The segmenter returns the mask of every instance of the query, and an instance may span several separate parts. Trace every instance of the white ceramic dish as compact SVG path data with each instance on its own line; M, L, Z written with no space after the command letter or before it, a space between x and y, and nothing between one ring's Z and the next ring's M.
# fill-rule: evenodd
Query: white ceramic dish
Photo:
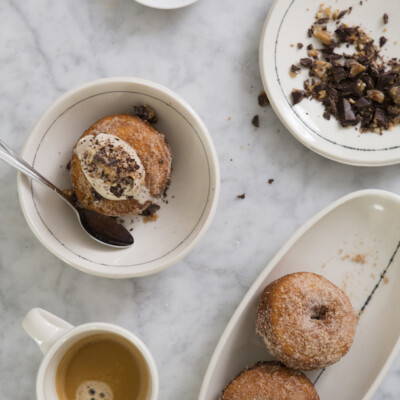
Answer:
M137 0L135 1L141 4L152 8L163 9L176 9L185 7L190 5L196 2L198 0Z
M400 197L389 192L374 190L367 190L353 193L338 200L316 215L295 233L270 262L251 287L232 317L218 343L207 370L198 400L216 400L225 385L243 369L256 361L272 359L260 338L255 333L256 310L260 296L265 286L281 276L298 271L314 272L324 276L346 292L357 312L364 308L359 320L354 343L348 354L337 363L323 371L315 371L306 374L315 384L321 400L366 400L370 398L383 378L400 347L400 297L398 293L400 278Z
M71 188L69 173L65 167L71 157L73 147L80 136L89 126L104 116L121 113L130 113L134 105L148 104L156 111L159 121L156 126L166 137L170 145L173 157L173 170L168 195L168 204L161 202L157 221L145 224L141 217L125 218L125 226L133 229L134 245L127 249L118 250L99 244L85 234L71 209L47 189L23 176L19 176L18 185L20 200L25 217L31 229L44 246L65 262L85 272L103 277L122 278L149 275L171 266L185 256L198 242L209 226L215 212L219 191L219 170L217 156L210 136L205 126L195 111L183 100L171 91L157 84L134 78L111 78L88 83L70 91L52 104L35 125L24 146L21 156L60 188Z
M392 131L385 131L383 135L371 133L361 134L354 128L343 128L333 117L329 122L323 118L323 106L317 101L304 100L293 107L290 94L293 88L302 89L304 80L309 76L305 70L294 79L289 75L290 65L299 63L300 58L307 57L306 45L312 43L317 48L322 47L316 40L307 38L307 31L313 22L321 0L276 0L271 9L265 23L260 42L260 66L263 82L271 104L278 116L287 128L301 143L322 156L344 163L363 166L376 166L400 163L400 126L395 127ZM326 6L330 5L341 10L353 6L353 12L341 20L351 25L361 25L377 42L383 34L389 39L382 52L390 58L398 56L398 46L396 42L400 36L400 25L396 23L394 16L400 13L400 3L396 0L374 0L364 1L361 7L358 2L350 3L346 0L340 0L333 2L325 2ZM388 25L384 25L382 17L385 12L390 16ZM299 41L305 46L300 51L296 46ZM382 32L385 26L388 32Z

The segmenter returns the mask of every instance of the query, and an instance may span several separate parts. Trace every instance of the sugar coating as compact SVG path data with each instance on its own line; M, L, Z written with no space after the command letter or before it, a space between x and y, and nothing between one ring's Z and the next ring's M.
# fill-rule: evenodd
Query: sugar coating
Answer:
M247 368L238 375L223 391L219 400L316 400L320 399L313 385L304 374L298 371L291 370L274 362L260 362L253 366Z
M336 362L347 353L353 342L356 326L356 317L350 301L344 292L323 277L313 273L302 272L284 276L268 285L261 296L256 323L256 331L263 339L270 353L287 366L295 369L310 370L323 368Z
M80 385L77 390L76 395L76 400L113 400L113 394L110 388L106 383L98 381L86 381Z

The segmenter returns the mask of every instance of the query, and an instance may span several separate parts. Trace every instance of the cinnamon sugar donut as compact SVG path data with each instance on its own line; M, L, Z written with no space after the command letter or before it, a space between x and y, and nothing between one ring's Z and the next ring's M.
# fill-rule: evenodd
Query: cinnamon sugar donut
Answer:
M313 385L304 374L298 371L291 370L275 362L261 362L244 370L226 386L221 395L219 400L302 400L319 400L319 397Z
M258 309L256 324L256 331L263 339L270 353L287 366L295 369L312 370L326 367L336 362L347 353L353 342L356 326L356 318L350 301L344 292L323 277L313 273L299 272L282 277L268 285L263 291Z
M70 171L73 188L80 204L84 207L105 215L114 216L122 216L138 214L156 202L168 185L171 171L171 153L164 135L158 131L149 123L135 116L127 115L113 115L102 118L85 131L75 147L70 166ZM97 191L90 179L93 174L93 171L97 173L98 181L106 174L109 186L112 192L108 198ZM133 182L141 181L143 187L148 195L138 198L128 195L123 197L126 182L131 185L130 189L134 188ZM81 152L87 158L92 157L90 166L85 168L77 150L81 142L87 146ZM98 148L94 148L97 138L109 135L114 142L104 142L102 147L97 143ZM126 151L122 160L118 158L118 152L111 150L117 148L116 143L123 145ZM93 159L103 163L93 167ZM119 166L115 169L115 162L120 162ZM104 143L108 146L104 152ZM93 146L88 152L88 145ZM87 143L83 142L86 136ZM103 149L103 154L99 150Z

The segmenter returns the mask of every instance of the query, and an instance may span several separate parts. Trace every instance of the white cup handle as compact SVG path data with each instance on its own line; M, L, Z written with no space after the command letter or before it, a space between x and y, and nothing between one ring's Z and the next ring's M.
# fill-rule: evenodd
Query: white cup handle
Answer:
M58 317L40 308L34 308L27 313L22 323L23 328L27 333L38 345L45 355L58 338L74 327L72 325Z

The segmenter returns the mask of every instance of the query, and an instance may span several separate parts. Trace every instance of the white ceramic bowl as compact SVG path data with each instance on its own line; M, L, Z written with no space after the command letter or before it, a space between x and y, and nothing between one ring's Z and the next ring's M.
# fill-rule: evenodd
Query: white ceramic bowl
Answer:
M147 104L156 111L158 118L157 129L164 133L170 145L173 158L173 169L167 198L168 204L161 202L157 220L146 224L141 217L125 218L125 227L133 229L134 245L127 249L114 249L100 244L88 237L79 224L73 210L49 190L21 175L18 180L18 189L22 209L29 226L44 246L62 260L74 267L90 274L106 277L117 278L137 277L154 273L174 264L190 252L207 230L215 213L219 192L219 169L217 157L211 138L204 124L194 110L181 98L166 88L154 83L134 78L109 78L88 83L68 92L50 106L35 125L22 150L22 157L47 178L61 188L71 188L69 172L65 168L71 157L74 144L88 127L101 118L108 115L131 112L134 105Z
M260 68L264 86L272 106L280 119L297 140L320 155L342 163L364 166L378 166L400 163L400 126L396 126L393 130L384 132L382 136L375 133L360 134L354 127L344 128L332 117L329 122L322 117L324 110L321 103L306 99L294 106L292 105L291 92L293 88L302 89L304 80L309 77L305 70L293 79L289 73L292 64L298 65L300 58L307 57L306 46L311 42L316 49L322 46L317 40L307 38L307 31L315 19L315 15L321 3L321 0L276 0L271 9L265 23L260 42ZM325 3L341 10L347 9L351 4L354 8L350 15L343 17L342 21L350 25L360 25L377 43L383 34L389 39L381 51L387 58L398 57L398 46L396 41L400 35L400 26L394 18L400 11L400 2L396 0L374 0L364 1L362 6L357 2L352 3L346 0ZM389 14L389 23L384 25L382 16L385 12ZM301 49L296 48L298 41L305 46ZM386 28L387 32L382 31Z
M198 0L137 0L135 1L141 4L152 8L163 9L175 9L185 7L192 4L196 2Z

